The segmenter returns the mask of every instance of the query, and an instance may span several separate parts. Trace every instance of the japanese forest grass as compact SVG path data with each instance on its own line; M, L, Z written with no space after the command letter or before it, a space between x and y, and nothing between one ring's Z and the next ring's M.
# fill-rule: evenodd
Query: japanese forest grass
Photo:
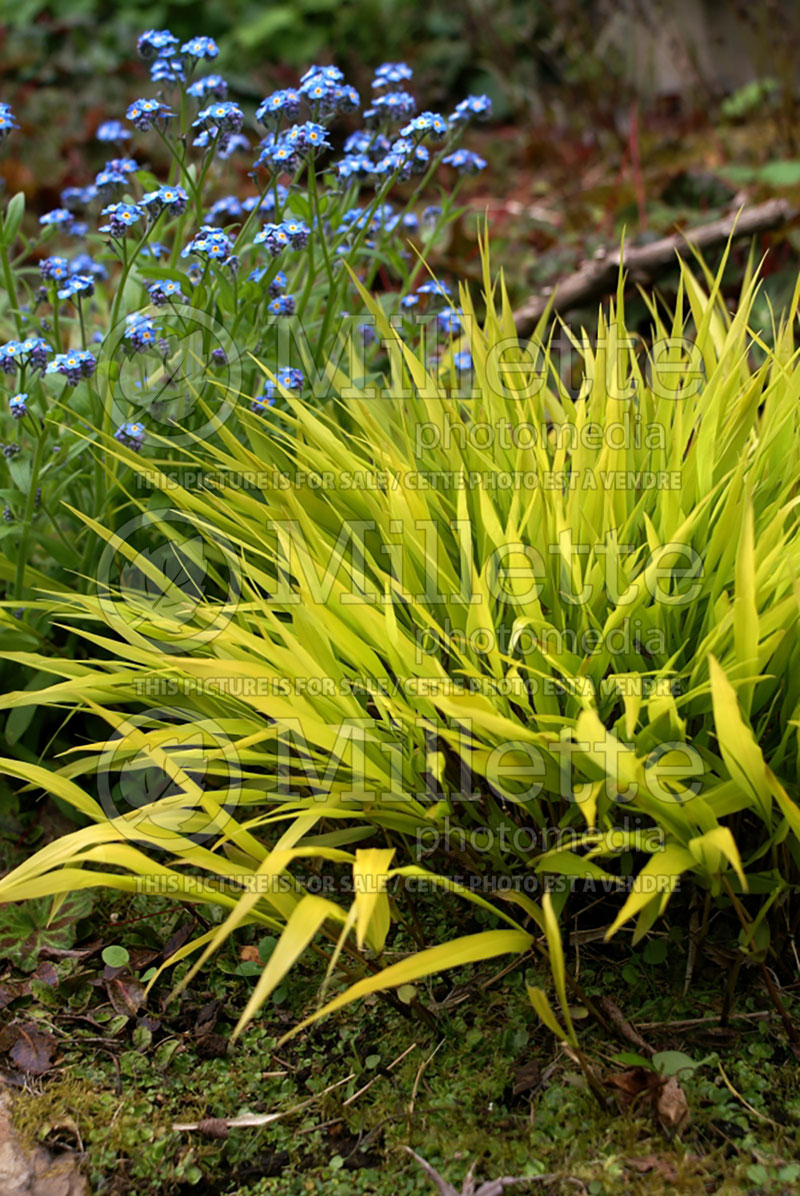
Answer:
M137 494L154 539L202 564L206 584L182 589L156 555L136 564L150 583L39 597L36 607L77 632L82 648L72 661L43 653L9 653L18 664L53 675L49 688L6 694L2 707L50 706L105 732L55 760L3 762L9 775L74 807L84 825L47 845L0 881L0 900L19 901L95 886L162 893L205 908L212 927L174 954L200 968L237 926L255 923L280 939L241 1014L238 1034L305 951L328 959L321 1001L307 1022L357 997L477 960L537 950L549 958L567 1021L557 918L571 889L612 934L625 925L639 941L683 890L700 894L704 920L719 902L741 921L744 948L770 950L768 931L789 908L800 864L797 725L800 683L797 449L800 365L793 337L799 294L765 346L748 321L759 282L749 273L733 315L705 266L683 267L674 312L651 300L652 349L626 328L622 289L593 334L571 334L584 382L577 395L562 382L547 316L526 345L518 343L502 280L493 283L486 251L481 320L463 290L464 338L475 365L469 399L449 356L432 367L407 347L364 292L388 357L382 391L362 394L357 360L344 353L327 371L335 401L321 406L285 395L286 408L253 416L246 408L219 430L219 448L198 443L186 460L207 482L191 489L119 445L108 444L146 483ZM455 893L476 911L389 963L395 923L414 924L414 892ZM149 769L170 778L163 797L127 803L113 780ZM136 550L108 527L89 524L114 552L133 559ZM338 964L342 951L364 977L342 990ZM541 993L536 1008L562 1034ZM513 435L524 424L541 435Z

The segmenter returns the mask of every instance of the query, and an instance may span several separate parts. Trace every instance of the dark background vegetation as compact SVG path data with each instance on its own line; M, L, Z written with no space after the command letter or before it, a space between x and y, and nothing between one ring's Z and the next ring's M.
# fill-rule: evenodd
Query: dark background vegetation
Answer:
M491 125L479 131L473 146L489 160L489 169L471 185L471 211L489 215L497 261L506 267L516 300L561 276L626 230L629 240L655 237L778 193L800 200L799 91L800 10L788 0L769 0L753 5L692 0L463 0L455 5L447 0L304 0L266 4L251 0L174 0L153 4L28 0L6 9L0 40L4 69L3 96L20 113L23 138L1 167L11 190L24 189L34 210L54 207L62 186L88 182L107 156L92 136L103 118L120 115L132 97L153 92L146 66L134 55L136 36L145 28L169 27L181 38L203 33L218 39L221 57L207 69L221 72L248 111L274 87L292 84L310 63L335 61L364 94L375 66L384 60L407 59L415 69L414 87L423 107L446 110L469 92L488 92L495 107ZM780 242L767 267L769 297L779 305L790 291L798 236L792 231L761 240L761 250ZM472 222L456 224L439 265L477 276Z

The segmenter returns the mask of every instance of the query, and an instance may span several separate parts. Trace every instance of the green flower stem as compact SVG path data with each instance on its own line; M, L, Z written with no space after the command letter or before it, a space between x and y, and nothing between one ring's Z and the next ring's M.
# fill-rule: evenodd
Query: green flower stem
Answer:
M453 203L464 182L464 177L460 176L457 180L453 189L448 195L440 213L433 227L425 238L419 255L421 259L412 270L408 282L412 283L420 268L424 263L432 246L435 242L441 230L449 221ZM367 290L371 289L380 263L373 261L366 277L364 285Z
M324 233L322 216L316 173L313 163L313 158L309 158L307 172L307 180L313 208L316 219L316 227L319 237L328 276L331 286L334 285L333 270Z
M123 264L111 313L110 330L114 329L118 320L122 297L129 274L141 251L149 237L156 229L162 214L158 218L144 232L136 245L132 254L128 253L127 239L123 236L122 243Z
M87 346L87 340L85 322L85 318L82 301L80 296L76 296L76 304L78 311L79 320L81 332L81 345L83 350L86 350Z
M197 222L198 226L203 225L203 199L202 195L204 182L209 169L214 159L218 143L222 135L219 131L212 140L210 145L206 151L205 160L200 171L194 193L194 203Z
M60 328L59 301L54 287L52 294L53 328L55 344L57 354L63 351Z
M193 178L190 171L185 162L185 147L182 155L179 154L173 143L159 127L156 123L153 128L162 141L170 155L177 164L179 168L180 174L183 178L193 202L196 206L197 200L197 189Z
M453 136L446 140L439 151L433 158L428 169L404 206L401 215L407 213L418 198L421 192L425 189L446 155L456 148L464 132L463 126L458 126Z
M180 138L184 138L188 136L187 123L187 97L185 88L181 88L180 113L179 122ZM173 166L177 166L178 170L178 177L172 180L175 184L179 181L183 163L186 156L186 141L183 139L182 144L183 151L179 159L177 149L173 154Z
M2 266L4 281L18 336L21 340L23 335L21 318L18 306L16 287L8 255L8 249L3 240L0 246L0 258Z
M151 226L145 230L135 247L133 253L129 255L126 237L122 239L122 269L113 303L109 328L112 332L116 328L123 294L130 271L146 241L158 224L159 217ZM96 393L100 409L98 426L106 438L111 438L111 406L108 393L104 400L98 389L93 392L91 388L89 393ZM98 495L103 491L102 464L95 467L95 476ZM106 383L110 391L111 381L110 377Z
M269 178L263 189L259 190L258 202L248 214L235 240L233 252L238 253L252 223L262 215L260 205L270 186L274 185L275 191L276 208L274 214L276 223L280 220L280 214L277 208L278 198L277 188L278 184L278 177L277 173ZM289 192L297 184L303 167L299 167L289 185Z
M62 542L71 553L74 552L75 546L74 541L68 540L48 506L42 503L41 508L52 524L55 531Z
M23 521L23 526L19 549L15 579L14 592L16 598L21 599L24 593L25 575L27 564L29 534L33 520L36 493L46 435L45 429L42 425L37 436Z
M176 269L178 265L178 261L183 241L183 232L188 212L188 207L178 218L174 234L173 245L170 255L169 264L171 269Z
M124 236L121 242L122 250L122 271L112 306L109 331L113 331L116 325L124 287L129 269L127 242Z
M316 276L314 260L314 239L310 238L308 244L308 252L306 282L299 302L296 309L296 313L300 318L304 314L312 291Z

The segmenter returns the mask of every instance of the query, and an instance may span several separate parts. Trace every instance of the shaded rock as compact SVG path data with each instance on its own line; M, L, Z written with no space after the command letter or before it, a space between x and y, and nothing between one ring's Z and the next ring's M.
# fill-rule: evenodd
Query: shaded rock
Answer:
M37 1145L30 1151L23 1145L14 1129L9 1112L10 1101L6 1092L0 1087L0 1191L3 1196L90 1196L89 1185L79 1170L75 1159L70 1153L54 1157L43 1147Z

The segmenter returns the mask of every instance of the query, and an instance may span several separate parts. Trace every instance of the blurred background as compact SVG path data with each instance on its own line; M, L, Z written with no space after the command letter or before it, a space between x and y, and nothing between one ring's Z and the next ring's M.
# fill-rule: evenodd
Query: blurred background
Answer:
M182 39L201 33L216 38L221 55L214 65L248 113L271 89L292 84L311 63L335 62L364 94L375 66L386 60L407 60L415 69L415 90L422 107L446 111L469 92L488 92L495 108L491 124L472 130L470 144L490 165L467 189L469 212L454 228L440 260L463 275L477 270L472 213L489 214L497 260L507 267L515 301L561 277L626 230L630 240L641 241L730 212L741 203L781 195L800 200L799 54L800 8L793 0L767 0L754 4L699 0L394 0L224 0L105 3L101 0L19 0L0 29L3 75L2 98L15 106L25 140L4 156L2 169L10 190L24 189L33 209L55 207L61 187L86 183L109 155L92 138L101 120L121 115L131 98L154 93L146 65L135 56L136 36L145 28L169 28ZM796 277L797 232L791 228L761 240L775 248L768 265L770 294L778 302Z

